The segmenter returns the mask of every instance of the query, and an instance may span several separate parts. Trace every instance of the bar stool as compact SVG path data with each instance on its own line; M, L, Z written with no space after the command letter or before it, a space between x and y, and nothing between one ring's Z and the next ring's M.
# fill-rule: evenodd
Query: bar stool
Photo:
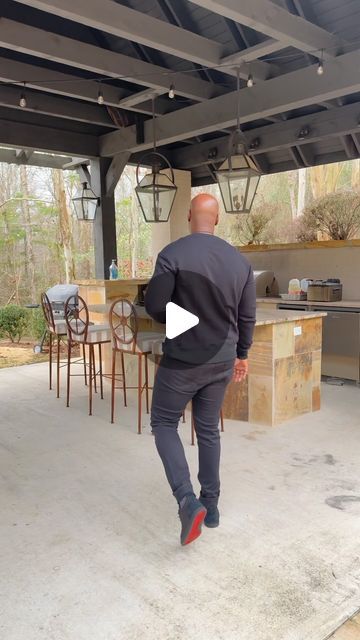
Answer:
M127 406L126 389L137 389L138 393L138 434L142 433L142 394L145 389L146 403L146 412L149 413L149 386L148 363L148 355L152 353L152 348L153 342L159 339L159 333L153 332L138 332L138 318L133 303L126 299L118 299L112 304L109 314L109 320L112 337L112 373L111 377L112 381L111 388L111 423L114 423L115 405L115 396L116 368L117 354L121 353L121 374L124 399L124 406ZM137 376L137 386L127 386L124 359L125 354L135 355L138 359ZM142 380L143 366L144 359L144 372L145 374L144 385Z
M67 335L66 323L65 320L55 320L51 303L46 293L44 291L41 295L41 304L46 325L46 329L49 336L49 389L52 390L52 356L53 342L56 342L56 366L57 378L56 382L57 394L57 398L59 398L60 390L60 345L62 339L66 339Z
M67 327L68 342L67 373L67 401L66 406L69 407L70 393L70 378L71 358L72 348L76 345L82 345L85 352L85 347L88 347L89 353L89 415L92 416L92 386L93 380L95 393L97 392L97 375L99 375L100 385L101 399L103 399L103 383L102 360L102 345L111 342L111 334L109 325L91 324L89 320L89 312L86 304L83 298L77 295L72 295L67 300L65 304L65 319ZM98 346L99 360L99 372L96 371L95 354L94 346Z

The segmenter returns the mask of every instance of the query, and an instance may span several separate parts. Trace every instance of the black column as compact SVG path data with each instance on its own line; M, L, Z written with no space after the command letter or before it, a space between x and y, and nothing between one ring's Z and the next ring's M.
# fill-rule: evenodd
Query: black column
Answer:
M91 177L91 183L94 193L100 197L100 202L94 223L94 240L95 262L95 275L96 279L109 279L109 269L112 259L117 259L116 229L115 212L115 204L114 191L108 196L106 192L106 175L111 163L111 158L98 158L91 161L90 167Z

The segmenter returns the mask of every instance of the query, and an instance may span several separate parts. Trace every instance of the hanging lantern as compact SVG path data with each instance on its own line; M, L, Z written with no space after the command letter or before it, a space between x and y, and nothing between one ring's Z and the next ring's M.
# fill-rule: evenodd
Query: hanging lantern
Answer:
M174 182L174 175L172 167L166 158L162 155L156 152L152 152L143 158L137 166L136 175L137 185L135 189L140 206L146 222L167 222L169 218L175 198L177 192L177 188ZM151 172L146 174L140 181L139 177L139 171L147 156L151 156ZM169 170L170 176L162 172L161 167L165 164Z
M237 129L230 135L229 144L229 151L228 156L215 173L219 186L225 209L227 213L250 213L255 197L261 174L253 159L249 156L243 134L240 127L240 113L239 109L240 95L239 70L237 76Z
M174 172L169 162L166 157L156 151L155 105L153 97L152 103L153 111L153 151L145 155L138 164L136 170L136 177L137 185L135 190L145 221L157 223L162 222L167 222L169 218L177 191L177 187L174 181ZM151 172L146 174L140 181L139 174L140 168L146 164L150 164ZM164 173L164 169L168 170L170 175ZM151 158L150 163L145 160Z
M86 181L82 185L82 189L78 193L72 200L73 206L78 220L90 221L90 222L94 221L96 214L97 209L100 203L100 199L96 196L92 190L88 185Z

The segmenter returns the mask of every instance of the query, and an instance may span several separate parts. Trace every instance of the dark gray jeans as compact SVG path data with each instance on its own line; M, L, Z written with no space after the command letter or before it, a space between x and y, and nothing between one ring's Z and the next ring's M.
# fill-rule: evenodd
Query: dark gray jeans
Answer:
M157 449L164 465L166 475L174 495L178 502L188 493L193 491L188 467L183 446L178 433L178 425L183 411L191 399L199 454L199 468L198 479L200 483L202 495L217 500L220 490L219 466L220 458L219 416L226 388L233 374L234 361L186 367L164 356L157 372L154 385L151 413L151 424L155 439Z

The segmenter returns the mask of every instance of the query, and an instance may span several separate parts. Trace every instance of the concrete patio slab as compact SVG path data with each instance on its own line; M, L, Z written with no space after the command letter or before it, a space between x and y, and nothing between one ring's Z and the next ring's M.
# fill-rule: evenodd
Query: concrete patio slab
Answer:
M360 580L360 393L358 387L323 387L323 410L273 429L226 421L222 445L222 467L221 528L205 531L198 541L186 548L180 547L176 504L169 490L147 425L142 436L136 434L135 396L129 409L122 409L119 398L117 425L109 424L109 393L103 401L96 397L93 418L87 417L87 396L79 378L74 383L71 408L66 409L64 399L47 390L47 365L41 364L0 370L1 542L1 637L5 640L179 640L191 637L206 640L323 640L358 609ZM190 423L180 426L196 485L196 448L190 446Z

